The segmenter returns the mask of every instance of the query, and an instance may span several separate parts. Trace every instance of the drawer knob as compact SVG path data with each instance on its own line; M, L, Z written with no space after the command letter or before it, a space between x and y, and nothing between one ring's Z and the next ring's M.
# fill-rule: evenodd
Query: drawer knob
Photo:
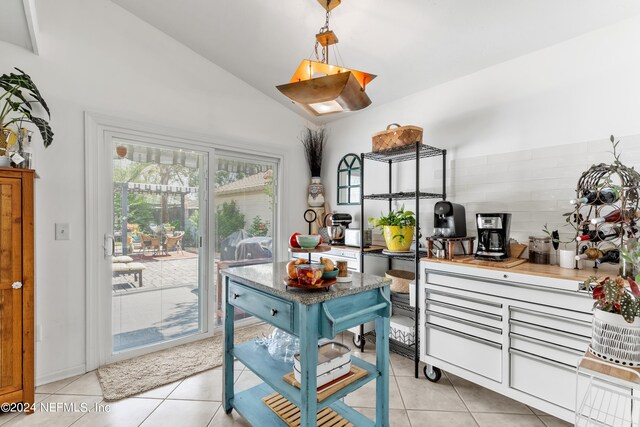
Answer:
M505 278L508 278L508 276L509 275L505 274L504 273L503 278L507 279Z
M23 284L20 282L15 282L12 284L12 288L14 289L18 289L22 288Z
M279 311L273 308L271 310L271 316L275 316L278 312Z
M235 294L234 292L233 297L234 300L238 298L240 295L236 293Z

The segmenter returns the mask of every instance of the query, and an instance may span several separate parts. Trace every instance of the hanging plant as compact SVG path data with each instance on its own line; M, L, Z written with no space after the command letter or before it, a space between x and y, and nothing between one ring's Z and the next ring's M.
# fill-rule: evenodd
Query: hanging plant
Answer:
M47 120L41 117L34 115L34 108L40 108L47 113L47 118L50 119L50 112L48 107L31 77L16 67L18 74L12 73L0 75L0 89L4 90L4 93L0 94L0 129L8 128L12 124L26 122L31 123L37 127L40 132L45 148L52 144L54 134Z
M326 141L326 132L324 128L321 128L316 131L306 127L300 139L303 145L305 151L305 155L312 177L320 177L322 162L323 151Z

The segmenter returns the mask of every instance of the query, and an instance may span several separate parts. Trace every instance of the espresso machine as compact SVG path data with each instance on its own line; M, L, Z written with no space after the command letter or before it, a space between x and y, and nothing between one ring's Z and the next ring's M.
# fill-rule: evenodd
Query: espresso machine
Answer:
M433 237L466 237L467 233L466 228L466 223L465 210L464 206L447 201L438 201L434 207L434 230Z
M475 254L475 258L480 259L497 261L501 261L510 257L510 250L509 239L511 214L507 213L476 213L477 234L478 238L477 249Z

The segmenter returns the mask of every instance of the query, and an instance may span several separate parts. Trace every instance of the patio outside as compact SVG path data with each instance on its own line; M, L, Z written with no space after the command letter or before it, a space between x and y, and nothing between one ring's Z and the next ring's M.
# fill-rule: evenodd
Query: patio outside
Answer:
M174 164L159 164L126 157L114 159L114 225L116 244L113 260L112 291L112 324L113 352L119 352L192 335L201 332L200 244L201 240L199 182L200 175L199 160L180 158L179 152L173 152ZM221 286L218 270L231 266L253 263L271 262L271 227L268 218L272 218L272 166L219 158L216 173L216 210L214 214L217 232L215 245L217 250L213 264L214 295L209 301L209 315L214 317L215 324L220 325L222 318ZM127 152L140 153L140 147L131 147ZM237 312L236 317L244 317L245 313Z

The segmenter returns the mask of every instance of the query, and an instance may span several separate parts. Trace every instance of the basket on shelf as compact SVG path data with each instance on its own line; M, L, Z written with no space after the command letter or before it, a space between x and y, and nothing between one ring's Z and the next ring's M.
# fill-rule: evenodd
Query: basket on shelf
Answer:
M617 313L610 313L597 309L594 312L591 344L588 350L596 356L614 363L632 367L636 367L640 366L640 318L638 318L632 323L627 323L621 315Z
M398 124L394 123L387 126L386 130L372 134L372 152L378 152L413 144L417 142L422 142L423 130L422 128L415 126L401 126ZM390 127L395 126L395 128Z
M385 272L385 277L392 280L390 290L394 292L406 294L410 292L410 284L415 278L415 273L413 272L401 270L389 270Z

